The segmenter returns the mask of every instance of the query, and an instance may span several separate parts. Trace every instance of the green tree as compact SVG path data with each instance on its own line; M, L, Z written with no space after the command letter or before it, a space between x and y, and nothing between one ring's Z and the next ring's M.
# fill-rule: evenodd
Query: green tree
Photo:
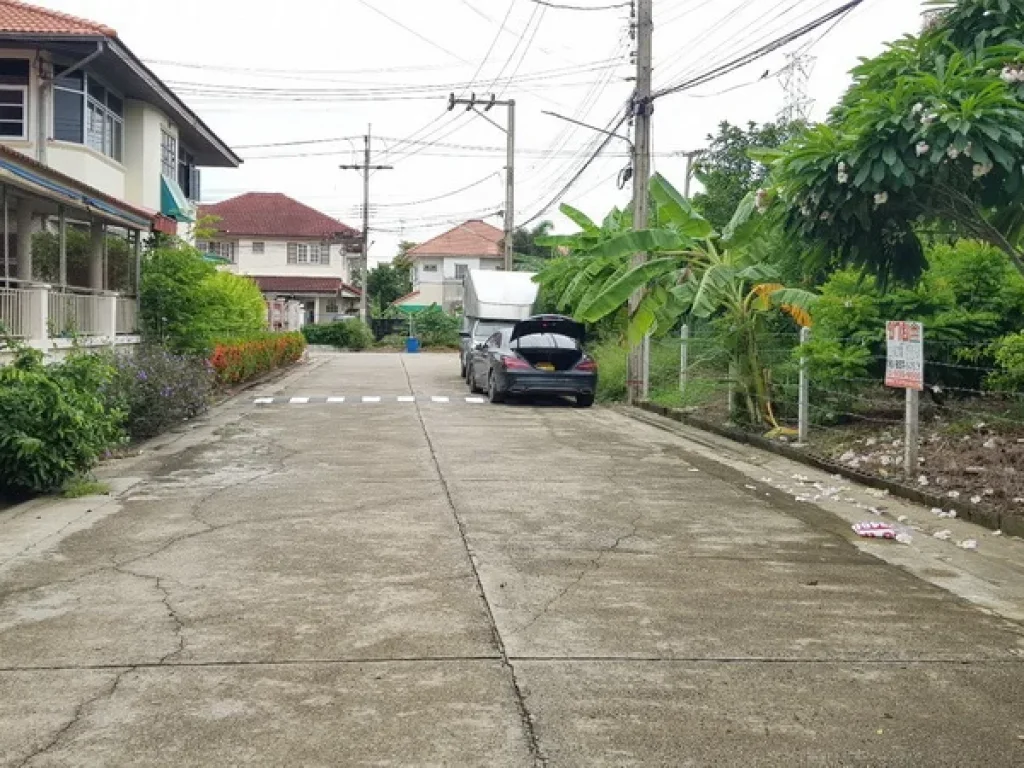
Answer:
M407 260L397 258L392 263L380 263L368 273L368 300L375 307L383 309L399 298L411 292L412 286L410 265Z
M146 334L165 342L176 351L206 352L217 338L251 334L266 328L266 307L258 287L250 279L219 271L193 248L180 244L174 247L160 248L148 253L143 265L141 293L142 325Z
M908 36L854 69L854 83L826 123L809 128L776 154L759 155L773 162L772 188L763 191L758 201L761 208L775 207L786 230L814 245L820 264L852 264L885 279L914 280L927 266L920 228L975 238L996 246L1024 273L1020 237L1024 222L1024 172L1020 163L1024 141L1024 4L1007 0L931 0L939 15L917 36Z
M704 189L692 196L693 207L719 231L725 227L746 195L761 186L770 171L767 166L751 157L750 150L756 148L777 148L789 141L802 126L782 121L760 125L750 121L745 129L725 121L719 125L717 134L708 134L709 147L698 157L694 165L694 172Z
M545 220L540 222L531 228L519 227L514 230L513 235L514 268L520 271L535 271L543 267L544 263L555 255L554 250L549 246L540 245L538 241L550 235L554 226L553 222Z

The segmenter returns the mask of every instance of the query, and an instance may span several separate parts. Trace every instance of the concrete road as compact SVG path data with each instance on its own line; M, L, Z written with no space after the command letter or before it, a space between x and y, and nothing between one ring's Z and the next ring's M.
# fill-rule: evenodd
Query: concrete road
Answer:
M128 489L114 501L26 507L0 517L0 763L11 766L385 766L1024 765L1024 635L1021 627L873 556L852 541L846 521L762 487L681 438L607 409L578 410L566 405L497 406L467 401L454 356L323 355L277 383L235 399L203 422L103 471Z

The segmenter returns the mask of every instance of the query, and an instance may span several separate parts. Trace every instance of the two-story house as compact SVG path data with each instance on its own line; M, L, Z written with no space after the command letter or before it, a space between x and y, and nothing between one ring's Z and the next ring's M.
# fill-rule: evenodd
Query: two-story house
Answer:
M503 231L481 220L469 220L440 235L409 250L407 256L412 262L413 292L393 303L408 312L437 304L448 312L461 308L463 297L463 280L470 269L499 270L504 268Z
M322 323L357 314L360 291L351 285L353 274L360 264L360 233L343 223L283 194L252 192L200 208L200 215L216 233L198 244L199 248L217 256L227 264L222 268L254 278L269 303L282 300L302 303L305 324Z
M136 57L111 27L13 0L0 0L0 224L4 231L0 270L0 323L35 344L71 330L80 335L110 337L135 331L135 299L110 295L109 237L123 237L133 242L138 255L141 238L153 231L186 235L199 197L199 166L237 167L242 161L185 103ZM33 265L33 235L41 230L60 235L60 273L40 286L39 264ZM88 278L69 283L65 249L66 233L72 228L90 233ZM132 277L137 285L139 264L137 255Z

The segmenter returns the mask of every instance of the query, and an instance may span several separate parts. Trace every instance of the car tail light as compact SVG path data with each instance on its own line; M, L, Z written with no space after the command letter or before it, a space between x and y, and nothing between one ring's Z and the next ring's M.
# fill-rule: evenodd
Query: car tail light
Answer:
M597 372L597 362L588 357L584 357L575 367L575 370L587 372Z
M519 357L512 355L514 356L506 356L502 358L502 365L505 370L528 370L532 368L529 362Z

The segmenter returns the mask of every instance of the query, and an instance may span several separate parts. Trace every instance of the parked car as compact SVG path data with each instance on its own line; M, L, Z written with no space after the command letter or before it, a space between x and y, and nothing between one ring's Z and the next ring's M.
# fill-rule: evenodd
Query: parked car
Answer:
M469 330L460 332L460 375L466 378L468 364L474 348L484 343L493 335L502 330L510 329L515 325L515 320L495 320L466 318L465 323Z
M585 328L571 318L555 315L540 315L526 319L493 334L483 343L474 346L467 369L466 380L472 392L485 391L492 403L500 403L511 395L573 395L578 407L590 407L594 402L598 375L596 362L584 352Z

